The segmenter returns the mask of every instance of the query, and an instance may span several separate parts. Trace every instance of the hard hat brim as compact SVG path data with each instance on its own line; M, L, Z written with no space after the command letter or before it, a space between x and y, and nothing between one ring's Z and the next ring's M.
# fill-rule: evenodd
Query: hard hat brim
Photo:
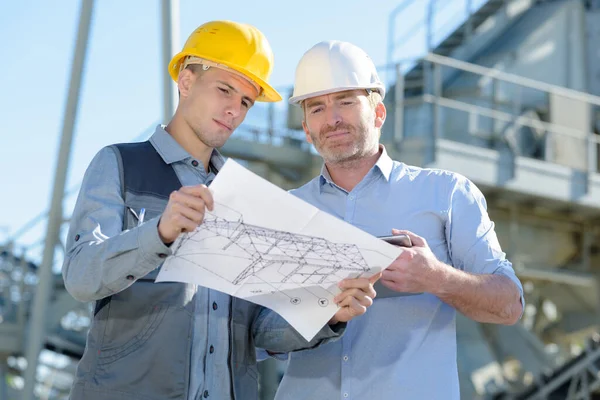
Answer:
M323 90L300 95L296 96L293 96L288 99L288 103L294 105L300 105L301 102L307 99L324 95L346 91L355 90L363 90L374 89L378 91L383 99L385 96L385 89L383 85L379 86L374 86L371 85L367 86L353 86L349 87L347 86Z
M260 86L262 90L256 100L262 102L277 102L282 100L282 96L270 85L265 81L246 69L237 65L208 57L191 52L181 52L174 56L169 64L168 69L170 75L173 80L177 82L181 64L186 56L190 56L199 57L225 66L240 73Z

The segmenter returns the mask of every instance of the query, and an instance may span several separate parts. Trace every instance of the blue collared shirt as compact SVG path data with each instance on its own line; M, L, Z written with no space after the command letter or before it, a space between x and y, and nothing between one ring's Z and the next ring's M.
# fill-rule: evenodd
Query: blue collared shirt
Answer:
M459 383L456 358L457 352L455 321L456 310L433 295L427 293L418 295L377 299L364 315L349 322L342 340L313 349L290 354L288 367L277 393L277 399L343 400L358 399L459 400ZM390 235L392 228L409 230L425 238L438 260L472 274L499 274L507 276L517 284L522 296L522 286L501 249L494 230L494 224L489 218L484 197L477 187L464 176L446 171L413 167L391 160L382 145L382 153L377 163L351 192L347 192L333 183L324 166L322 174L292 193L315 206L375 236Z

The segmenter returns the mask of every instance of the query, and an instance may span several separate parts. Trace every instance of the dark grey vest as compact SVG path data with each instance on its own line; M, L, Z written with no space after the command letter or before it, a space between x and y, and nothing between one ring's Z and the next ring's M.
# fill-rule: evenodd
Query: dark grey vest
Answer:
M76 380L70 397L74 400L187 399L190 379L190 359L192 342L195 286L181 283L153 283L159 268L137 280L131 287L96 303L84 354L78 366ZM171 192L180 188L181 184L171 166L165 163L150 142L111 145L116 154L121 174L122 194L125 204L123 229L131 229L137 225L137 221L128 208L135 210L146 209L146 221L163 213ZM233 399L258 399L256 357L250 327L259 310L257 306L239 299L232 298L230 311L229 338L229 357L228 362L232 377L229 391Z

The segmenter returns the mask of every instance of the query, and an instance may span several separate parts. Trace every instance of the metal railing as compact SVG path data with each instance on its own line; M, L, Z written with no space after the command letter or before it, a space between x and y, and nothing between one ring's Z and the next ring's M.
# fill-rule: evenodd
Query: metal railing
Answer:
M388 19L388 31L387 64L392 65L395 61L395 57L399 49L403 49L405 45L417 39L419 35L423 35L423 44L427 52L431 51L456 28L465 21L467 22L465 33L467 39L473 32L472 26L468 23L471 17L479 8L489 1L487 0L430 0L426 1L418 0L404 0L390 12ZM414 21L414 15L418 15L416 22L411 24L405 29L399 29L400 25L405 26L406 21ZM447 16L442 21L438 21L439 16ZM415 6L420 8L420 12L414 10ZM410 17L405 14L412 10ZM449 8L453 8L452 12L447 12Z
M441 109L450 109L467 114L470 126L477 125L478 118L487 118L495 122L499 122L502 129L496 129L492 134L502 138L517 155L519 155L516 147L506 135L508 128L513 132L522 127L527 127L538 131L543 130L543 134L549 139L560 138L579 142L585 158L586 172L598 172L598 156L597 152L600 141L599 137L593 132L591 123L596 109L600 108L600 97L490 68L430 53L421 60L427 67L421 83L423 94L414 99L405 98L405 77L402 64L396 64L395 100L394 105L395 116L394 141L399 142L403 140L406 133L404 127L405 109L407 105L420 102L432 105L431 113L432 135L434 141L444 136L445 130L441 121ZM564 98L578 102L580 107L584 107L590 118L586 128L568 126L542 120L523 113L529 105L523 101L523 94L525 90L540 92L546 97L546 104L536 106L550 107L547 103L552 96ZM452 74L472 75L478 78L473 98L487 100L493 104L491 107L472 103L452 96L443 78ZM498 88L500 84L509 85L515 88L510 100L506 105L510 106L511 112L498 108ZM491 86L491 93L487 96L482 95L484 86ZM473 129L469 129L471 134L477 134Z

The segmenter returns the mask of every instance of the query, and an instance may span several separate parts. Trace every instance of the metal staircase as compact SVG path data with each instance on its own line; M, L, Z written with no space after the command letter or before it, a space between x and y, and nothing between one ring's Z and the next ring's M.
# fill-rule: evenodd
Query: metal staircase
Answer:
M523 390L518 392L504 391L490 397L489 400L576 400L580 399L595 400L600 399L600 337L595 335L586 341L584 351L558 368L548 373L537 376L533 384Z
M428 20L427 27L429 52L445 56L451 56L456 49L464 45L473 38L474 33L490 18L494 16L511 1L507 0L487 0L476 11L467 10L469 14L462 24L457 27L444 39L440 43L435 43L435 28L430 25L433 24L433 16L442 11L448 2L438 2L434 0L430 0L428 11ZM424 93L427 83L426 79L427 63L420 61L406 73L405 77L404 86L407 97L419 95ZM436 11L436 7L441 9Z
M470 39L475 31L490 17L494 15L507 4L507 0L488 0L474 12L452 33L440 43L436 47L433 51L434 53L442 55L450 56L455 49Z

